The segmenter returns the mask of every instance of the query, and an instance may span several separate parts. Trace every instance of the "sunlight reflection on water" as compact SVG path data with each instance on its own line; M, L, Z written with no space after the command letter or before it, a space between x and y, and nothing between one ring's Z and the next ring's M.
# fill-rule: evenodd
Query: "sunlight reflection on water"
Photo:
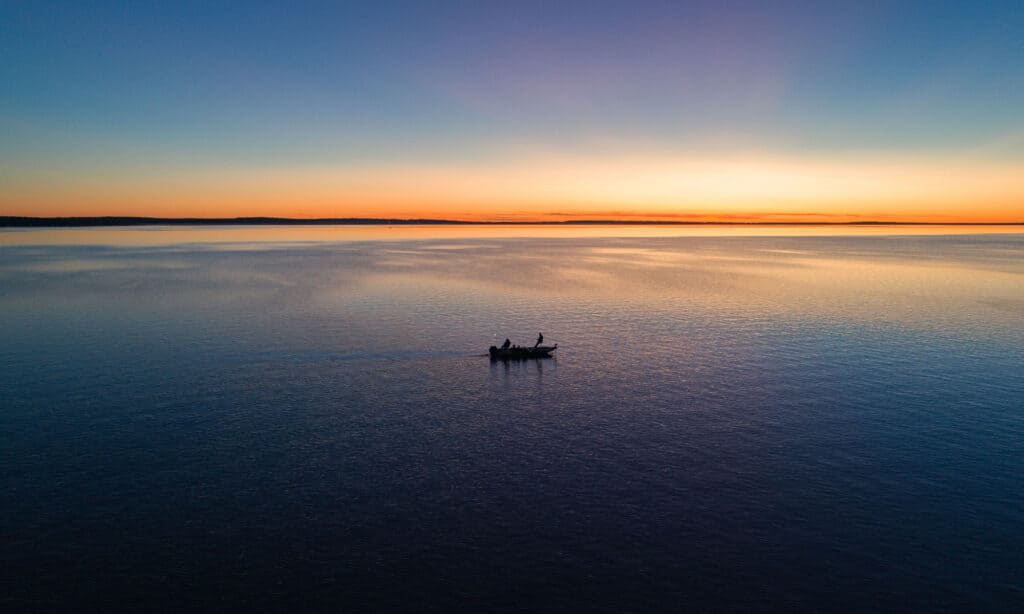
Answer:
M714 236L711 229L584 229L580 232L459 229L253 229L89 230L0 233L0 388L7 502L0 511L9 544L1 558L20 577L7 603L58 607L253 605L402 609L419 602L445 608L643 610L682 607L852 609L1010 607L1022 598L1021 523L1024 377L1024 234L862 232ZM559 346L556 360L490 364L484 350L506 338L530 344L539 331Z
M664 237L812 236L855 236L1001 234L1020 234L1021 225L970 226L912 225L901 226L881 225L860 226L826 225L771 226L762 225L448 225L262 226L169 226L70 228L0 228L0 245L52 245L85 244L135 246L199 243L254 243L264 246L282 243L421 240L491 238L553 238Z

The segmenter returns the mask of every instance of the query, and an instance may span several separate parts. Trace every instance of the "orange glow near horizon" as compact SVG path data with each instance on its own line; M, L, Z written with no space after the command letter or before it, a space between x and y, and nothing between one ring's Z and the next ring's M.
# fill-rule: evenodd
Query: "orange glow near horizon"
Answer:
M6 187L0 195L0 214L25 216L278 217L305 218L357 217L450 219L472 221L555 221L581 219L753 222L824 222L893 221L947 223L1024 223L1024 176L1017 166L977 161L880 159L818 160L793 157L725 157L718 159L665 155L596 157L537 155L520 159L468 165L396 165L257 169L188 170L130 174L124 177L50 172L5 176Z

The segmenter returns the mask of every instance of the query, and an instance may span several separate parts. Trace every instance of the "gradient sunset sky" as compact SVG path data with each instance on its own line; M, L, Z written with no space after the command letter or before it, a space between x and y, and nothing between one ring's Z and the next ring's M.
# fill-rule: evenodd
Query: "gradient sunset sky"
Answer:
M354 217L420 217L494 220L637 219L641 220L1024 222L1024 2L1011 2L384 2L56 2L0 1L0 215L47 216L72 215Z

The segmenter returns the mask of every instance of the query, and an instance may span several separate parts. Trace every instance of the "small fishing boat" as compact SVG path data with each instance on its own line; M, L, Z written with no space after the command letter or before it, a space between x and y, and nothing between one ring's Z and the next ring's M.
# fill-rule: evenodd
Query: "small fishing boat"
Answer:
M500 348L493 345L489 349L489 353L491 361L501 360L505 361L510 360L524 360L533 359L552 358L551 353L557 349L558 345L549 346L523 347Z

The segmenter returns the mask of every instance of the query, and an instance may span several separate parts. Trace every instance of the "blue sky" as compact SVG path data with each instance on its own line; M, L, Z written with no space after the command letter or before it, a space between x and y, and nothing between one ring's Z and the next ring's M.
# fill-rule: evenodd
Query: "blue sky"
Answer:
M766 155L948 157L1020 162L1024 153L1024 4L975 2L830 3L528 2L217 3L7 2L0 5L0 121L0 163L27 188L28 178L120 170L153 174L167 168L289 168L330 165L479 164L537 151L593 155L634 151L717 156L756 152Z

